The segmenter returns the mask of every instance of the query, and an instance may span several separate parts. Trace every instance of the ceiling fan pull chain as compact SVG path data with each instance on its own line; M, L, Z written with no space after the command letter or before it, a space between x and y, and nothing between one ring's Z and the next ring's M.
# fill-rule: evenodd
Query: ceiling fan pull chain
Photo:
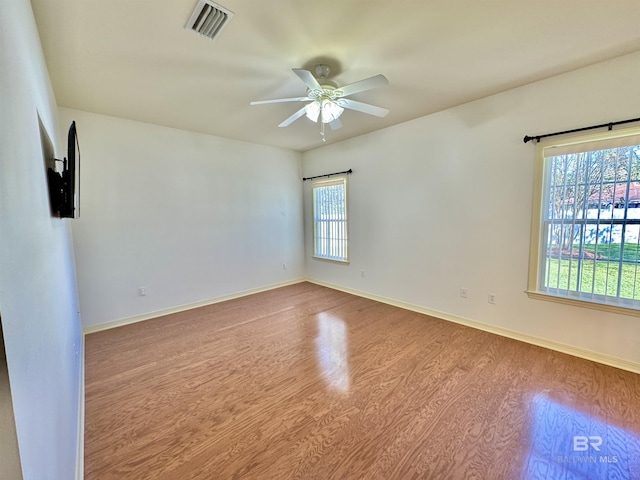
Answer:
M323 109L323 104L321 101L320 106L319 118L321 127L321 133L322 141L326 143L325 132L324 112Z

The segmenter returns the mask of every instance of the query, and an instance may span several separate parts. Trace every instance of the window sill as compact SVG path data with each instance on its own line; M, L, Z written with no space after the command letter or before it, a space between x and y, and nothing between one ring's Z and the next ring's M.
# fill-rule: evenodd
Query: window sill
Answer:
M635 308L618 305L607 304L589 300L564 297L551 294L533 291L526 291L529 298L537 300L549 301L562 304L603 311L610 313L614 313L623 315L627 315L640 317L640 310Z
M348 259L346 260L335 259L323 257L312 255L312 259L326 262L340 264L344 265L348 265L350 262Z

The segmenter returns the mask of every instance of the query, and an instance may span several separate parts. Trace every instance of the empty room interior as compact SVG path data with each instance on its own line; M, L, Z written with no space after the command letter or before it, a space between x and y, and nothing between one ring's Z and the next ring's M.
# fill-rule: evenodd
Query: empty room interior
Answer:
M0 2L0 474L1 480L140 479L640 479L640 150L640 4L633 0L394 2L347 0L340 2L229 0L7 0Z

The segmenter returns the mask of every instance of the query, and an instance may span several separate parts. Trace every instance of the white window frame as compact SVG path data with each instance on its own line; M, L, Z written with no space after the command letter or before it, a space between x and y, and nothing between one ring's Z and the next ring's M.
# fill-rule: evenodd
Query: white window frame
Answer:
M349 263L349 240L348 233L349 229L348 210L348 177L345 175L340 175L321 180L314 180L312 184L312 220L313 252L312 256L317 259L325 260L342 263ZM320 195L320 190L332 186L342 186L344 190L344 218L341 217L339 213L334 213L333 218L328 218L321 221L319 212L317 210L317 196Z
M553 150L562 151L580 150L580 144L593 144L598 141L601 145L634 144L640 139L631 137L640 135L640 127L615 131L557 139L550 139L537 144L531 236L528 287L527 293L530 298L552 301L577 306L630 315L640 316L640 300L626 299L618 296L597 294L593 292L577 292L578 288L552 288L545 286L546 248L549 235L545 228L549 223L549 215L545 215L547 186L550 182L549 165ZM627 218L628 206L624 206L625 227ZM593 152L608 148L599 146L592 148ZM571 261L587 263L583 257ZM622 252L618 264L623 265ZM572 229L580 221L573 221ZM568 224L569 220L561 220L559 222ZM628 196L624 203L628 205ZM600 222L600 213L597 220ZM632 179L625 182L631 183ZM584 214L581 218L587 218Z

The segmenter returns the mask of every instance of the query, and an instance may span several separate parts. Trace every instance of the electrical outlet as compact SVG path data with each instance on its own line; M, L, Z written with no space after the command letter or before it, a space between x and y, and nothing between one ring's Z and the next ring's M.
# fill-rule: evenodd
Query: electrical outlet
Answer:
M364 278L365 276L365 271L363 268L361 271L361 277Z
M488 303L491 304L495 304L496 302L496 294L494 293L489 293L488 296Z
M146 296L147 294L146 287L139 287L138 290L138 295L141 296Z
M287 270L287 266L286 263L283 263L282 266L283 270Z
M468 298L468 289L466 288L460 288L459 294L461 298Z

